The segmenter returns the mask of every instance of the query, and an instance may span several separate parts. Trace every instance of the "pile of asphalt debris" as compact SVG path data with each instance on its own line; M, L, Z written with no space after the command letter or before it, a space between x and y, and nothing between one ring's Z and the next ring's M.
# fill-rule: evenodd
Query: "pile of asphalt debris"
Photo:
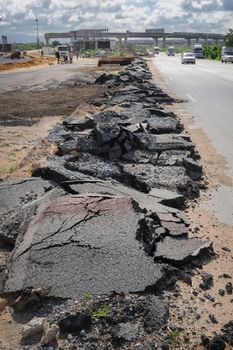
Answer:
M22 315L28 321L22 332L22 349L50 349L60 347L60 349L83 349L87 350L124 348L131 349L169 349L169 330L165 326L170 312L163 293L169 288L176 288L175 283L179 278L190 285L196 268L214 256L211 242L188 238L188 222L183 212L186 200L199 196L199 189L203 188L202 169L198 162L199 157L187 135L182 134L183 127L174 114L165 111L164 106L174 101L153 83L146 62L136 58L131 65L117 75L102 75L96 80L96 84L104 84L107 90L95 106L103 106L102 112L77 118L67 118L50 132L49 141L57 144L59 151L57 155L49 157L47 164L36 170L31 178L0 185L0 243L11 247L12 251L5 265L0 266L0 284L2 296L7 298L18 318ZM232 343L232 327L227 327L226 336L221 336L222 343ZM221 349L211 347L211 340L205 338L206 349Z

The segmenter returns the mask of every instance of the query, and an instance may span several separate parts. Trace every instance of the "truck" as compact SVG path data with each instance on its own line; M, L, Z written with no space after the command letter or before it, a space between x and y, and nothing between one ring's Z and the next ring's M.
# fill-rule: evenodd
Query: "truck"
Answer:
M66 45L60 45L56 47L56 51L59 52L60 56L60 59L62 56L65 60L66 56L67 58L70 51L71 51L70 46Z
M230 62L233 63L233 47L222 47L222 51L221 58L222 63L226 63Z
M175 56L175 48L173 46L169 46L167 50L167 55L170 56Z
M194 54L197 59L203 59L204 57L204 52L203 48L201 44L196 44L195 46L194 44L193 52Z
M155 46L153 51L154 55L159 54L160 50L159 47Z

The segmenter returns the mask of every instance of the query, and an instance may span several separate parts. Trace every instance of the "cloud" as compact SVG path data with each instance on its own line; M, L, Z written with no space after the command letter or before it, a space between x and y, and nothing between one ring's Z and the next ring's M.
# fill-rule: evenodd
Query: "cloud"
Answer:
M218 11L221 9L221 5L218 0L183 0L182 4L182 8L186 11L188 12L190 11L194 13L197 12L207 12L212 13L210 12Z
M223 0L223 10L228 11L233 11L233 1L231 0Z
M110 31L143 31L147 28L165 28L165 32L178 31L189 31L212 32L226 33L231 26L231 20L233 8L233 0L174 0L169 2L165 0L87 0L89 1L78 0L0 0L0 16L4 14L4 19L0 23L0 35L7 35L11 41L18 42L26 41L31 42L36 41L36 26L35 19L39 19L39 28L40 38L43 39L44 32L61 32L84 28L97 28L108 27Z

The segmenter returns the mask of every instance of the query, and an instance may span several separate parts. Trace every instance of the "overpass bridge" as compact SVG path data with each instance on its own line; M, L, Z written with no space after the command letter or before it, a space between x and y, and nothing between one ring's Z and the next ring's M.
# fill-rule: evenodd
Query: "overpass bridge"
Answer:
M205 33L183 32L175 32L171 33L159 32L129 32L131 31L123 32L110 32L106 29L91 29L72 31L65 33L45 33L44 36L47 45L49 45L49 39L55 39L70 38L71 42L74 42L80 40L99 39L104 40L115 39L119 40L119 44L122 45L122 41L123 39L126 46L128 38L134 38L153 39L154 43L154 46L158 46L159 40L162 40L163 47L166 47L166 39L183 39L187 40L188 47L191 47L191 41L195 40L198 44L199 40L203 40L207 43L209 40L214 41L216 44L225 39L225 35L221 34L213 33Z

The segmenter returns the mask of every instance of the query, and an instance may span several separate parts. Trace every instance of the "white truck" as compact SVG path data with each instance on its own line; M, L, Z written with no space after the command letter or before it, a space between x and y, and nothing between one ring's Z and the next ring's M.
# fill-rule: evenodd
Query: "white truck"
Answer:
M175 56L175 50L174 46L169 46L167 50L167 55L170 56Z
M69 52L71 51L69 46L67 45L59 45L58 47L57 45L56 51L59 52L60 58L62 57L64 58L68 57Z
M222 63L226 63L230 62L233 63L233 47L222 47L222 51L221 58Z
M159 54L160 50L161 49L157 46L155 46L153 51L154 55Z
M201 44L196 44L195 46L194 44L193 52L195 56L195 58L199 59L203 59L204 57L204 52L203 48Z

